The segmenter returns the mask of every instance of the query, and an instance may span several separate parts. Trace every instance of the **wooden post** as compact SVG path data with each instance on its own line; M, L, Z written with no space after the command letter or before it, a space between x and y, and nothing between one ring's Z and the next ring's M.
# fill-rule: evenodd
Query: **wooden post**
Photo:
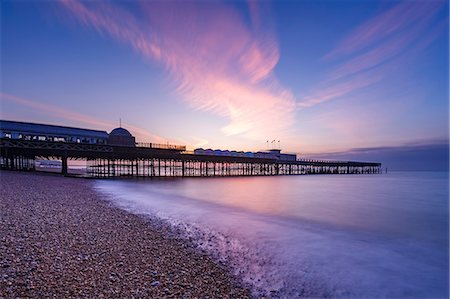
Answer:
M15 166L14 161L14 155L12 154L10 154L9 159L10 163L9 164L10 169L13 170L14 170Z
M62 173L63 175L67 175L68 173L67 157L65 154L63 157L62 155Z

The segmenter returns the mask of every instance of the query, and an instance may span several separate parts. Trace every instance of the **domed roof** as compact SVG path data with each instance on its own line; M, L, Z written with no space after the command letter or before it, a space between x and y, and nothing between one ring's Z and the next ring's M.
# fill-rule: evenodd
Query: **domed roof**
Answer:
M131 133L127 130L121 127L120 127L112 130L109 135L116 136L123 136L132 137Z

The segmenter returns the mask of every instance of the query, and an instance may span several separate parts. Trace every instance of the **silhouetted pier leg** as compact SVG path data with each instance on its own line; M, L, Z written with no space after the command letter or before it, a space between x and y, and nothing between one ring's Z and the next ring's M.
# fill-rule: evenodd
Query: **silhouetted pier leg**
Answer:
M68 167L67 160L67 156L63 156L62 159L62 172L60 172L64 175L67 175L68 173Z
M7 157L7 162L9 159L9 169L13 170L15 169L14 156L15 155L11 154L10 154L8 159Z
M9 166L10 168L9 158L8 156L5 160L5 165L6 169L10 169Z
M294 175L317 174L368 174L383 173L384 169L380 166L366 165L322 165L313 160L310 164L298 164L278 162L257 162L251 163L236 161L229 162L219 161L203 161L166 158L132 159L112 159L89 159L88 174L97 177L134 176L163 177L161 176L181 177L238 176L251 176ZM34 158L25 158L21 156L15 156L14 153L4 153L3 158L4 167L11 169L24 169L29 167L28 164L33 161L32 165L34 166ZM69 156L65 155L61 157L62 163L62 174L66 175L68 172L67 160Z

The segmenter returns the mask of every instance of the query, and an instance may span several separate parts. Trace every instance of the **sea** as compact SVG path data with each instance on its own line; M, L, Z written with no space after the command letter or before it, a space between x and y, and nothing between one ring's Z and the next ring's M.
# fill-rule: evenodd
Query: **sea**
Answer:
M350 175L319 175L161 179L120 179L95 181L95 188L119 207L131 212L159 219L171 225L180 235L228 266L251 289L256 297L299 298L449 298L449 174L445 172L391 172L386 174Z

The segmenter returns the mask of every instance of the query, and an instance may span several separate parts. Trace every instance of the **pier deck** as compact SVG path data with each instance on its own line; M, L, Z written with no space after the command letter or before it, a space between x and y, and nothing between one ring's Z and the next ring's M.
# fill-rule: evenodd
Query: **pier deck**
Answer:
M62 161L61 174L68 174L67 159L88 159L87 175L91 177L103 178L124 176L147 177L203 177L226 176L258 176L281 175L322 174L362 174L381 173L381 163L367 162L306 160L288 161L275 159L208 155L200 155L185 152L185 147L179 146L153 144L149 143L144 146L131 147L61 142L35 141L0 138L0 160L1 168L15 170L35 170L35 159L58 159Z

